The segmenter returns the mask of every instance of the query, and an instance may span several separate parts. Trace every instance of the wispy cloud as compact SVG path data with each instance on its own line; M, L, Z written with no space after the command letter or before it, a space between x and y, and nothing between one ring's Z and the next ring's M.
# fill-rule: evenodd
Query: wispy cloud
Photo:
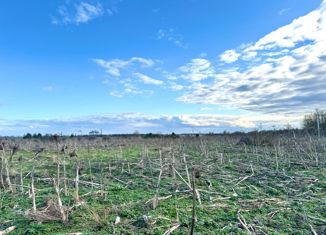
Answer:
M290 10L290 8L284 8L283 10L282 8L279 12L279 16L280 14L281 16Z
M112 96L119 98L122 98L124 95L124 93L122 92L115 91L111 91L109 94Z
M110 84L114 83L115 86L120 86L120 89L115 88L115 90L111 91L109 95L121 98L128 94L135 95L144 95L149 96L153 94L153 90L139 89L136 84L140 82L143 84L152 85L161 85L165 82L151 77L143 73L142 71L152 67L157 63L157 61L150 59L139 57L132 57L126 60L118 59L105 60L101 59L93 59L92 61L104 69L107 74L110 75L112 80L105 79L105 83Z
M92 5L88 3L84 2L82 2L77 6L75 19L76 23L85 23L95 18L104 14L104 11L102 5L98 3L96 5Z
M202 111L211 111L214 109L210 107L200 107L199 110Z
M266 113L286 113L296 115L300 113L308 112L315 108L325 107L326 102L326 2L325 0L319 8L302 17L295 19L291 23L272 32L263 37L256 42L247 44L234 49L225 51L220 57L224 62L230 62L221 67L205 61L204 71L209 70L203 74L197 70L184 69L184 77L190 77L192 81L191 90L180 97L179 101L190 103L228 105L242 109ZM204 80L209 76L213 77L211 81ZM187 68L193 66L186 65Z
M200 58L197 58L193 59L187 64L179 68L179 70L181 73L180 77L184 79L189 80L195 82L200 81L206 79L211 76L214 75L214 69L210 61L206 59Z
M155 79L152 78L144 74L140 73L135 73L134 76L138 78L145 84L158 85L162 85L163 83L163 81Z
M110 60L98 59L93 59L93 62L105 69L108 74L114 76L118 77L122 74L120 73L122 69L125 69L136 64L140 65L142 67L150 67L154 65L155 61L151 59L149 59L138 57L133 57L127 60L115 59Z
M184 85L179 84L174 82L171 82L169 88L175 91L179 91L184 89L185 88Z
M112 96L119 98L125 97L127 95L142 95L146 97L147 97L151 96L154 92L152 90L144 89L140 89L134 85L134 82L129 78L130 79L125 79L117 82L123 86L119 88L121 89L116 88L116 90L111 91L109 94Z
M175 29L173 28L170 28L166 29L159 29L157 33L157 39L160 40L166 40L181 48L186 49L188 48L188 45L184 42L184 38L181 34L177 33Z
M52 17L52 23L55 24L79 24L86 23L90 21L106 14L108 15L112 15L113 11L107 11L110 9L105 9L105 8L100 2L96 1L84 0L86 1L66 1L64 5L59 6L57 10L56 15Z

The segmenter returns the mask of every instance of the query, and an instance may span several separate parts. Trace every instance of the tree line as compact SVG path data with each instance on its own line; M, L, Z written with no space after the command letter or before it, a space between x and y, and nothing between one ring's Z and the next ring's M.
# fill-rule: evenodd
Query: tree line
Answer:
M303 124L303 128L307 130L313 130L318 132L318 134L319 136L321 132L325 132L326 130L326 111L318 110L316 110L316 111L310 114L304 116Z

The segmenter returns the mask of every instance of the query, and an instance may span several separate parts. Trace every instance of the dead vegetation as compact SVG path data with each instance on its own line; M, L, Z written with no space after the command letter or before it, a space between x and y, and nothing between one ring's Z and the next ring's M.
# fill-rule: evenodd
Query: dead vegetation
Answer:
M213 231L217 234L273 234L302 233L324 234L326 226L326 144L325 139L308 136L282 137L274 137L265 141L250 141L246 137L223 136L203 136L199 137L165 138L145 138L139 137L117 138L96 138L89 141L82 139L63 139L57 138L48 142L35 142L30 141L8 140L1 141L0 206L0 231L7 231L18 234L44 234L48 227L55 234L96 234L100 232L112 234L183 234L199 232L206 234ZM264 140L268 137L259 137L260 140ZM36 227L35 231L30 227Z

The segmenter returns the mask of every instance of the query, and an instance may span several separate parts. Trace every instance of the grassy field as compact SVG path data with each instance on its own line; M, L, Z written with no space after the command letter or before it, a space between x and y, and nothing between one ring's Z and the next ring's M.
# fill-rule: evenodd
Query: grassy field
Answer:
M0 211L0 232L12 227L10 234L181 234L189 234L194 219L195 234L326 234L326 140L307 136L293 137L274 136L261 138L243 139L237 136L220 136L167 137L153 138L134 137L86 138L69 138L58 140L33 140L7 139L1 154ZM12 155L12 150L15 143L19 145L19 150Z

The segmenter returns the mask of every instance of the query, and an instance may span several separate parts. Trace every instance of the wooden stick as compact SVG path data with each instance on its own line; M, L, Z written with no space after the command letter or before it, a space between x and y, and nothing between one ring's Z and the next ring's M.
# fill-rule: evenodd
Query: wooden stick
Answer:
M89 169L90 179L91 183L93 183L92 168L90 159L88 162L89 164ZM91 191L93 191L93 188L94 186L95 185L91 184L92 188L91 186Z
M22 163L20 163L20 176L21 190L22 195L24 192L24 185L22 173Z
M254 176L254 171L252 165L249 166L251 166L252 174L248 176L243 177L243 178L239 181L234 185L236 186L245 180L253 176Z
M75 185L75 200L78 204L79 200L79 164L78 160L76 166L76 170Z
M2 151L1 158L1 162L0 177L0 182L2 187L4 187L5 184L4 183L3 175L4 163L4 146Z
M172 170L173 184L172 182L173 186L173 189L176 189L176 176L175 171L176 173L175 168L175 159L174 152L172 152Z
M36 203L35 196L34 181L34 176L35 166L33 163L33 167L31 175L31 190L32 196L33 212L37 211L36 210Z
M67 196L68 196L68 186L66 170L66 155L64 152L63 167L64 183L64 195Z
M192 186L186 182L186 181L177 170L173 167L174 172L177 173L177 174L181 179L189 188L191 190L193 190Z
M2 231L0 231L0 235L4 235L9 233L16 229L16 226L12 226Z
M191 180L190 182L190 177L189 173L186 159L186 155L183 155L183 160L185 164L186 173L187 175L188 183L190 186L191 182L190 184Z
M309 226L311 230L311 231L313 234L314 235L319 235L317 233L311 224L309 224Z
M192 222L191 226L190 235L193 235L194 234L196 219L197 221L196 216L196 195L195 182L194 169L193 167L192 174L192 185L193 193L192 210Z
M60 187L60 162L58 156L57 158L57 185L59 189Z
M4 160L4 162L6 173L6 181L8 185L11 192L14 193L14 190L11 183L10 176L9 165L7 160L5 156L3 156Z
M237 215L238 220L243 228L247 231L248 234L252 234L252 233L249 229L246 223L245 224L245 220L244 222L240 213L240 210L238 210Z
M179 225L181 224L177 223L175 224L170 228L166 231L165 232L163 235L169 235L170 234L178 228L181 226Z
M66 223L68 220L66 213L63 207L62 201L60 196L60 192L59 185L57 184L55 179L53 177L53 182L54 186L57 196L58 204L62 220L63 223Z

